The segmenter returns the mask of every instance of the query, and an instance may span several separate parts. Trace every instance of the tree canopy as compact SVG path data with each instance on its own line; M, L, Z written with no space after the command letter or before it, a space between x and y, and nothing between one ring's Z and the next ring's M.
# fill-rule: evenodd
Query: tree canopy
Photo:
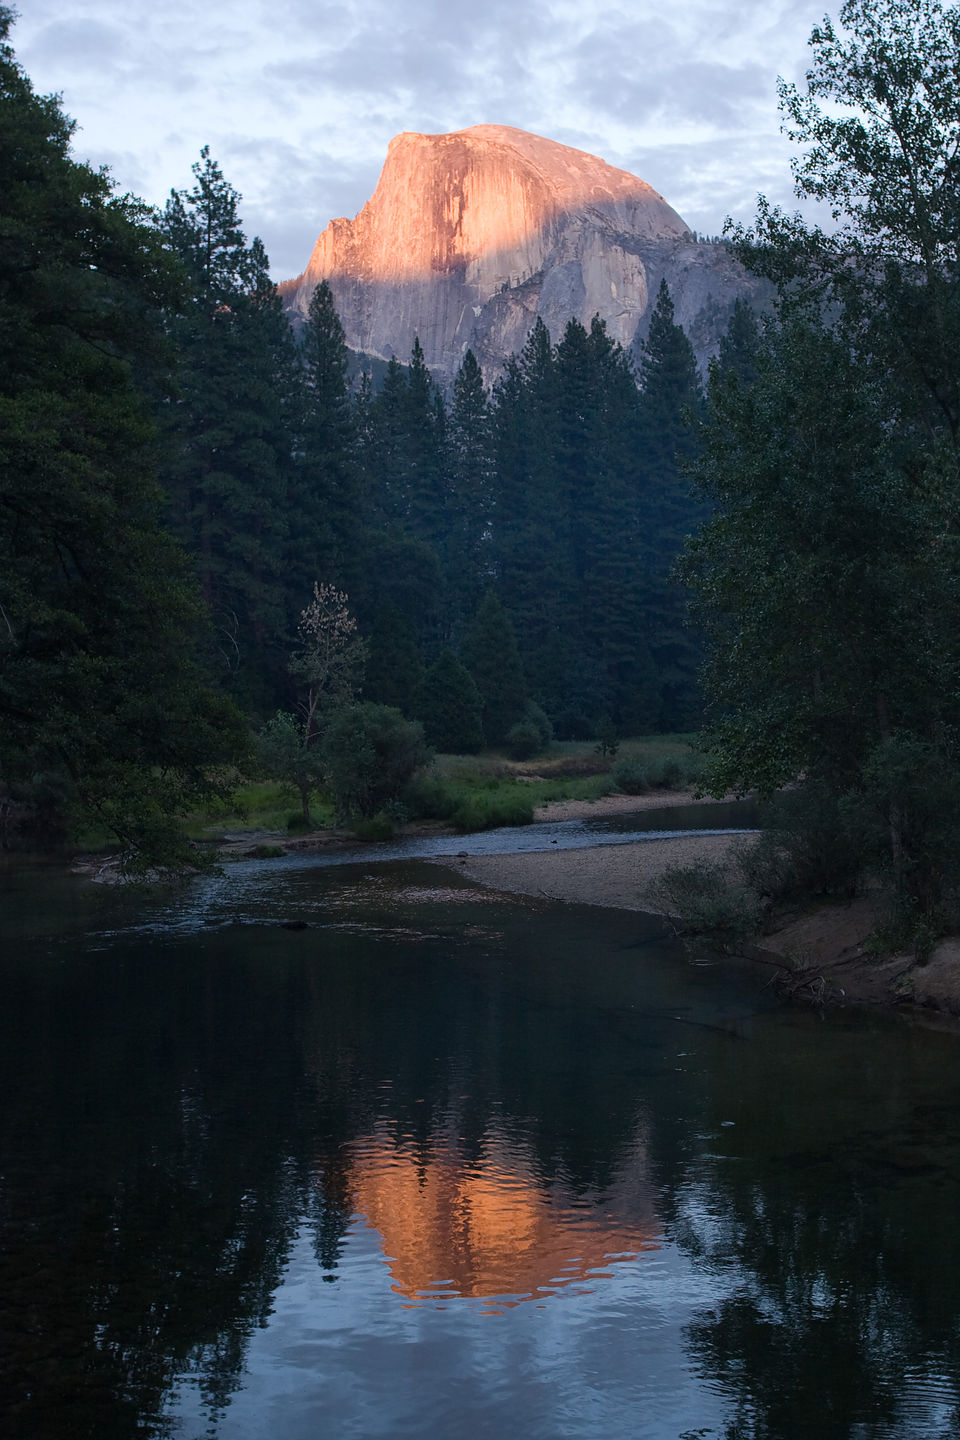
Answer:
M864 848L889 870L900 905L919 907L929 923L946 924L958 894L952 857L959 831L943 822L943 797L956 793L960 774L960 555L958 551L957 342L960 338L955 176L960 135L959 13L929 0L847 0L837 29L828 19L810 36L813 59L804 94L784 84L780 96L790 134L805 147L795 165L798 193L827 201L839 226L830 233L761 204L756 227L735 237L741 257L779 283L778 315L755 344L742 332L738 364L714 368L699 481L717 511L690 549L685 569L714 644L708 682L714 705L714 782L719 787L772 789L801 778L824 785Z
M4 195L0 260L0 776L13 793L27 796L41 782L57 788L65 804L123 837L130 855L169 861L181 853L172 818L206 787L206 766L237 751L241 733L238 715L204 681L195 657L204 614L181 553L161 525L153 404L168 388L169 366L160 312L176 300L179 279L141 205L113 195L109 177L73 160L68 152L73 127L54 98L37 96L6 43L12 12L0 9L0 186Z

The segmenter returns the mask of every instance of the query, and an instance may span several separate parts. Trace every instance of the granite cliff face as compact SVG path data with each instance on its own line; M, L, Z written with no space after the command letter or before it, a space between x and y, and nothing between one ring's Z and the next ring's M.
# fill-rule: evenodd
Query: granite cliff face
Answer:
M749 283L722 247L700 244L665 200L643 181L586 153L510 127L481 125L447 135L401 134L392 140L376 191L354 220L333 219L319 238L304 274L279 287L293 319L305 316L314 287L324 278L330 284L350 347L386 359L395 354L405 362L418 335L428 364L439 379L450 379L471 347L490 380L522 345L538 315L556 340L572 316L586 325L599 313L612 337L629 346L644 335L661 277L668 280L678 314L701 357L713 349L733 300Z

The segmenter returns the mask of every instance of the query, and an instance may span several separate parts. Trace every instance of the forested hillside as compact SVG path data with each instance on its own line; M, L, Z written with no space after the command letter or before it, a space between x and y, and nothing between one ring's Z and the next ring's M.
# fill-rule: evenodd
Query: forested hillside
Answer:
M697 716L695 665L668 571L698 513L678 464L690 450L701 395L692 350L674 321L667 287L661 290L640 377L598 321L589 332L573 320L555 343L541 324L490 395L471 351L465 355L448 404L432 380L417 342L407 366L392 360L375 392L368 377L348 387L348 354L329 288L320 282L296 345L268 279L259 242L247 246L239 230L238 197L206 154L190 190L173 196L158 224L189 278L180 309L168 322L178 352L177 401L165 414L169 454L161 471L174 526L195 566L218 636L211 663L249 714L262 718L291 701L286 662L297 620L317 579L346 591L370 647L364 695L431 722L421 680L445 652L460 654L489 590L503 606L503 645L513 629L529 696L547 712L559 735L586 739L605 717L622 729L689 728Z
M328 287L320 283L296 340L284 315L261 242L244 236L239 197L207 150L159 214L112 194L109 180L70 158L71 125L54 100L36 96L7 45L2 57L4 404L0 773L7 803L65 822L94 813L135 848L152 849L171 818L223 774L223 762L251 764L253 737L279 712L296 716L304 698L300 624L318 586L340 597L363 645L362 677L336 698L393 706L443 748L473 750L525 727L529 745L558 737L690 727L698 720L697 658L669 570L702 511L679 467L692 452L702 395L692 353L662 286L639 376L599 321L551 337L540 323L491 394L467 351L448 401L432 381L417 343L408 363L348 379L348 353ZM300 731L302 748L320 735Z

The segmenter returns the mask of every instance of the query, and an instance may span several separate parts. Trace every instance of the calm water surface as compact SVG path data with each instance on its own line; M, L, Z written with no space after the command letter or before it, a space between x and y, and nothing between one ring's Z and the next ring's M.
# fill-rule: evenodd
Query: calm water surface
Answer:
M103 894L44 869L14 872L3 884L0 1166L0 1435L38 1440L156 1436L237 1440L418 1436L620 1437L815 1440L960 1436L960 1042L954 1036L843 1012L826 1016L778 1005L750 971L694 963L645 917L496 896L421 860L339 866L249 861L170 900Z

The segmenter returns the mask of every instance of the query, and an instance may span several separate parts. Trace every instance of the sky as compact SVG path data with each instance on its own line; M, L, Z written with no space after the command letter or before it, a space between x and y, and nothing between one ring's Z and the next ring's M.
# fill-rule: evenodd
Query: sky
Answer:
M781 135L776 90L777 76L800 83L808 66L808 33L832 6L816 0L498 0L229 0L23 0L12 0L21 13L11 35L14 49L39 94L58 93L77 125L75 157L110 168L119 189L161 206L172 188L189 189L192 166L205 144L242 197L241 213L248 236L262 236L276 280L299 274L330 218L356 215L375 187L390 138L402 131L441 133L483 123L513 125L582 149L643 177L701 234L718 234L727 216L749 222L759 193L794 209L790 143Z

